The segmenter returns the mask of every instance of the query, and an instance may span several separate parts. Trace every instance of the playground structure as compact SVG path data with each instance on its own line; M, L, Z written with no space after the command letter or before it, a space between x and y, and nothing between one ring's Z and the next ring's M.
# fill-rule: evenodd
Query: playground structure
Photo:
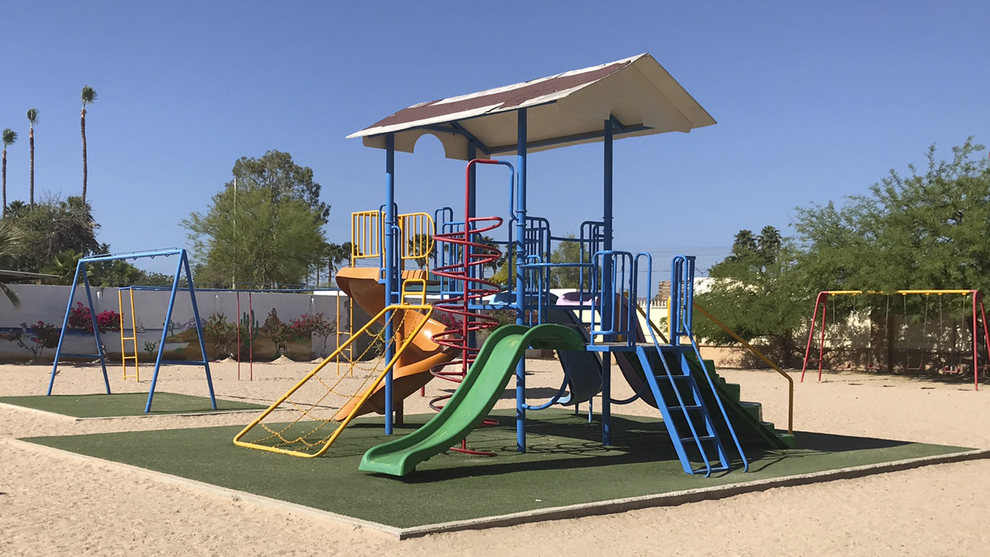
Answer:
M759 404L740 402L700 354L692 330L694 256L677 256L672 263L671 343L652 329L643 330L635 307L641 292L649 299L653 259L647 254L635 254L613 248L613 143L617 138L696 129L716 122L649 54L525 83L408 107L349 137L362 137L365 145L386 150L385 202L378 210L355 213L352 220L352 266L338 272L338 282L359 306L381 308L385 361L398 363L404 350L394 340L405 336L392 317L411 311L403 305L414 283L425 293L429 272L404 269L408 259L425 259L427 254L407 252L436 242L434 276L440 288L434 314L445 326L428 339L440 347L429 354L438 360L407 375L387 369L379 386L372 386L345 412L349 415L381 390L386 434L392 434L402 398L415 391L401 385L412 380L417 389L435 376L462 382L449 400L435 400L440 412L421 431L367 452L361 469L404 476L420 462L451 447L481 423L514 375L516 400L516 450L526 452L526 415L558 404L577 405L601 393L600 419L603 445L611 444L611 407L642 400L658 410L686 474L728 472L734 457L745 471L749 466L742 443L750 441L781 449L794 440L762 421ZM580 238L552 236L549 220L527 213L527 169L529 152L599 141L604 145L603 213L600 219L583 223ZM396 200L395 151L412 152L417 140L426 133L439 138L447 157L466 161L463 215L446 206L435 211L433 230L411 224L419 213L401 215ZM549 401L528 402L524 350L529 346L558 349L565 378L559 391ZM508 185L509 213L503 216L478 216L479 167L485 167L484 180L496 175ZM580 288L557 299L549 291L551 273L564 267L578 270ZM610 385L613 359L636 394L626 400L612 400ZM559 264L551 262L552 247L562 242L577 242L582 259L577 263ZM476 337L496 323L489 312L506 309L515 315L515 325L497 329L479 349ZM485 267L504 254L509 280L505 288L486 275ZM425 233L432 232L432 242L409 241ZM482 236L505 231L493 245ZM492 157L515 154L514 163ZM640 270L644 272L647 288L640 288ZM358 261L371 262L371 267L356 266Z
M924 312L920 345L917 349L917 365L912 365L912 349L909 345L905 350L902 369L906 371L926 371L926 361L932 363L935 357L941 355L946 358L945 362L934 367L939 373L962 374L966 366L957 342L957 323L954 317L949 320L944 319L943 297L958 296L964 304L968 322L962 324L970 326L971 366L975 390L979 390L979 372L990 363L990 334L987 330L982 294L979 290L920 290L897 290L893 292L850 290L820 292L816 297L802 369L801 379L802 383L810 363L817 363L819 382L822 377L827 349L842 350L835 346L827 346L828 302L832 298L833 330L839 321L835 303L836 297L847 297L852 300L870 296L883 296L885 301L881 308L872 309L877 313L877 318L867 315L867 329L870 334L869 345L873 345L873 336L879 337L880 355L875 354L876 350L870 350L866 368L872 371L894 371L894 339L905 337L910 324L909 296L924 296ZM895 323L890 302L892 296L901 296L903 311L902 323ZM931 296L937 296L937 326L930 325ZM854 306L846 311L845 327L851 327L849 320L864 311ZM980 339L982 335L987 358L985 365L980 365ZM812 357L812 346L817 332L818 338L818 357ZM879 321L879 315L883 316L882 327L873 327L874 321ZM871 334L874 328L878 329L878 335ZM950 321L951 329L947 329L946 321ZM868 311L872 306L863 305Z
M150 412L160 371L162 364L191 365L199 365L203 366L212 408L217 409L211 374L202 332L195 290L186 251L183 249L173 248L168 249L120 254L102 255L83 258L78 261L69 295L58 344L56 348L47 394L52 395L59 363L62 358L98 358L101 365L106 394L111 394L111 390L106 365L106 356L93 302L93 295L88 279L87 266L91 264L119 260L178 256L167 309L163 321L169 323L172 317L181 278L184 272L190 300L200 351L201 359L190 361L185 360L165 361L163 357L165 352L165 342L168 335L167 328L163 328L162 336L158 346L153 375L144 412ZM63 353L63 346L69 327L69 319L76 291L81 281L84 287L97 353ZM123 353L124 333L123 322L121 322L122 351ZM126 366L123 373L127 379ZM132 302L132 319L133 317L133 297Z

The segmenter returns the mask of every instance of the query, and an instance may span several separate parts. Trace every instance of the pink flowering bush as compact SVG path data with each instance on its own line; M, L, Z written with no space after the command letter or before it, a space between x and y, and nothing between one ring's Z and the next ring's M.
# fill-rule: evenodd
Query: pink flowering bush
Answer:
M326 338L336 331L336 321L325 319L322 313L314 315L305 314L297 319L290 319L287 325L286 334L289 340L296 341L310 340L313 334Z
M314 315L305 314L298 318L292 318L287 323L281 322L270 331L271 337L280 353L284 354L286 350L285 342L309 342L314 334L323 339L321 355L326 357L326 344L329 336L336 332L336 321L325 318L322 312Z
M92 322L90 309L78 301L76 306L70 310L68 323L70 328L74 329L83 330L87 332L93 332ZM97 327L100 333L115 332L120 330L120 314L112 310L105 310L96 315Z

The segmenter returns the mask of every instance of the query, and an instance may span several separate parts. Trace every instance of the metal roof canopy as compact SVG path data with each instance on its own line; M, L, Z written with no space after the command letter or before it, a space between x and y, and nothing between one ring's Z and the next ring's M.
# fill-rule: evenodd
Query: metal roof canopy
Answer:
M470 143L488 156L517 154L517 110L528 109L526 151L533 152L603 140L603 121L612 121L615 138L650 135L674 131L686 132L717 123L651 55L645 53L631 58L485 91L418 104L402 110L347 138L361 137L365 146L387 149L386 135L393 134L395 151L413 152L417 140L424 134L433 134L443 144L446 158L468 160Z
M20 281L23 280L38 280L60 278L56 275L11 270L4 270L0 269L0 280Z

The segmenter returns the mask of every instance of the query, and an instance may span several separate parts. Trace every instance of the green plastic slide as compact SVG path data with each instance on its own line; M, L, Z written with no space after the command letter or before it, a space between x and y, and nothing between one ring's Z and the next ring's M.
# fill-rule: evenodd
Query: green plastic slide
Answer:
M399 476L404 476L414 471L417 464L445 451L464 438L481 423L500 397L527 348L580 350L584 347L580 334L568 327L552 324L544 324L532 328L516 325L504 325L491 334L481 349L464 380L440 412L421 428L401 438L372 448L365 453L359 466L359 470Z

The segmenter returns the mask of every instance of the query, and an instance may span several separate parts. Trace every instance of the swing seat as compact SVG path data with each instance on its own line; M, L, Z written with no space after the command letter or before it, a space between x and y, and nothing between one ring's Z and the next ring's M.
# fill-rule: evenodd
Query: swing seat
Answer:
M958 375L963 373L963 368L952 368L947 366L937 372L941 375Z

